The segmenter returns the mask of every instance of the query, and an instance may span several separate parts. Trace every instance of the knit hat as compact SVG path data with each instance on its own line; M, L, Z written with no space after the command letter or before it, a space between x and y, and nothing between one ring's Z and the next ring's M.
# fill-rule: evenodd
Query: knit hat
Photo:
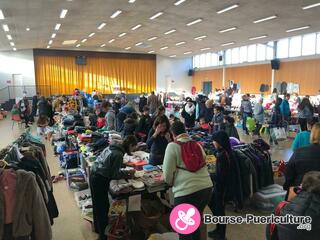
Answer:
M227 134L225 131L219 131L215 132L212 136L212 141L214 141L218 143L222 148L228 152L231 152L231 147L228 135Z

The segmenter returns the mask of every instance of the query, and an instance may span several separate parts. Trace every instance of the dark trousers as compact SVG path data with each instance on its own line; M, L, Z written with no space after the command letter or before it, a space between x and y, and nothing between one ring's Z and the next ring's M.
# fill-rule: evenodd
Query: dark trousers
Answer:
M252 114L250 113L246 113L244 112L242 117L243 119L243 125L242 126L244 131L248 134L248 130L246 126L247 119L248 117L252 117Z
M298 121L300 125L301 129L301 131L307 131L307 119L303 118L299 118Z
M225 203L224 198L225 194L224 191L217 191L216 188L215 188L212 195L211 201L210 201L209 205L208 205L214 216L225 216ZM218 235L222 238L225 238L226 232L226 225L224 224L217 224L216 227L216 231Z
M92 200L93 208L93 212L94 226L95 232L99 234L99 240L106 240L107 238L104 233L105 233L105 228L107 227L108 223L108 213L110 205L109 203L108 196L108 192L110 181L109 179L104 177L101 175L93 173L90 177L90 185Z
M213 188L208 188L196 192L189 195L180 197L174 198L174 205L177 206L177 205L185 203L190 204L196 207L200 213L201 217L203 214L203 212L206 206L209 202L211 197L212 189ZM198 228L194 233L187 235L185 235L179 234L179 239L182 240L199 240L201 239L200 228Z

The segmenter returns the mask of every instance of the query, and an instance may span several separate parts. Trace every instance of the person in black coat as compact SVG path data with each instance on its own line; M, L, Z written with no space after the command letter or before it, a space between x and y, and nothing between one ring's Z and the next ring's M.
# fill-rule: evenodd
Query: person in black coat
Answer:
M34 117L36 116L38 107L38 102L39 98L38 100L39 93L38 93L32 97L32 111L30 121L34 122Z
M152 120L149 114L149 108L146 104L143 108L143 113L141 117L140 118L136 132L140 139L145 141L147 136L149 132L152 127Z
M169 131L170 129L170 123L168 119L165 115L158 117L155 121L153 125L153 127L148 134L147 145L150 150L149 164L154 165L161 165L163 162L166 148L168 144L172 139L172 138Z
M139 112L142 113L143 113L143 110L144 106L148 105L147 104L147 98L145 97L145 93L144 93L140 96L139 103Z
M196 109L195 105L192 100L191 98L187 98L187 102L184 107L181 115L184 119L185 125L187 129L193 128L195 126L196 114Z
M134 135L138 126L138 116L136 112L129 114L129 115L125 121L124 122L124 127L122 132L122 136L125 137L129 135Z
M213 134L212 137L213 144L217 150L216 155L216 173L210 176L214 182L214 186L212 199L208 205L214 216L225 216L225 204L228 199L233 191L233 186L237 185L234 172L235 168L235 158L232 151L228 135L223 131L218 131ZM209 233L209 237L216 239L225 239L226 233L226 225L221 224L217 224L217 228Z
M286 166L285 177L286 180L283 186L285 190L289 190L290 187L297 186L301 184L303 177L307 172L312 171L320 171L320 123L316 123L313 127L311 131L311 135L310 140L311 145L297 149L293 154L290 159Z
M234 124L235 124L235 121L233 117L228 116L224 116L223 124L223 128L225 132L226 132L230 139L230 137L238 138L236 139L240 140L240 138L237 130Z
M136 148L137 144L137 139L133 136L126 137L121 145L111 145L104 150L93 164L90 176L90 184L92 199L93 210L94 226L95 230L99 235L99 240L106 240L105 229L108 224L108 215L110 204L108 198L108 192L111 180L128 179L133 178L135 170L127 171L120 170L123 166L123 158L125 153L130 155L132 151Z

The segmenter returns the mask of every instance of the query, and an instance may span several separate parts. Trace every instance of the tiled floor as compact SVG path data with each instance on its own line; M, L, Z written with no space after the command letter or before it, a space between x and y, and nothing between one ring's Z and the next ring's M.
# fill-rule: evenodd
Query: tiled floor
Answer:
M53 240L93 240L97 238L96 235L91 232L89 224L82 220L80 212L75 203L72 193L67 188L65 182L61 182L54 185L54 193L60 212L59 218L56 219L53 228ZM227 236L229 240L261 240L265 239L265 225L260 225L244 224L242 225L229 225L227 228ZM16 125L11 130L12 124L10 120L2 120L0 123L0 149L11 143L24 129L20 128ZM289 149L291 142L292 141L280 142L279 147L274 147L272 150L272 158L277 160L281 159L288 160L292 153ZM47 143L48 162L50 166L52 175L56 175L60 171L57 159L53 156L52 147ZM257 212L253 210L246 210L239 213L235 213L232 211L227 211L227 215L244 215L247 213L252 213L258 215L266 215L265 213ZM252 141L251 137L241 135L242 140L248 142ZM211 225L209 229L214 228Z

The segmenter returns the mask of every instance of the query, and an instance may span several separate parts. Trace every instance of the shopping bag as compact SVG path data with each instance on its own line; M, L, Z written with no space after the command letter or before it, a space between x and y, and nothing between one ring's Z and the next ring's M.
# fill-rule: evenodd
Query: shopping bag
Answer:
M265 136L267 134L268 130L268 126L267 125L263 125L260 130L260 134L261 136Z
M278 141L284 140L287 139L287 135L285 129L286 128L272 128L271 130L271 134L273 138L274 139Z

